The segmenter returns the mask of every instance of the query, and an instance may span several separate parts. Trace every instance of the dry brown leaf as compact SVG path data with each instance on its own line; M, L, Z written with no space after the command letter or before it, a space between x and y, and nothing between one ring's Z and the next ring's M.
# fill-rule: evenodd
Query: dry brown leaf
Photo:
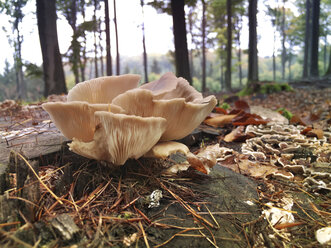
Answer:
M318 139L322 139L324 135L324 133L322 129L313 129L309 131L306 133L306 136L311 137L317 137Z
M216 116L209 118L204 121L205 124L215 127L221 127L227 124L233 123L232 122L232 121L236 115L220 115Z
M244 133L245 127L243 126L239 126L233 130L228 134L224 137L224 141L227 142L239 141L240 139L240 141L244 140L246 136L245 131Z
M187 155L187 160L192 168L205 174L208 174L209 172L205 167L202 161L195 155L191 153L190 153L188 154Z

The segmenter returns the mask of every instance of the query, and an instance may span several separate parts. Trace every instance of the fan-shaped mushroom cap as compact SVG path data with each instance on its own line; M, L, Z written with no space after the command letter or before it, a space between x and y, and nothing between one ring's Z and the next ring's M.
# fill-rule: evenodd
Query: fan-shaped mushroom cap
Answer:
M78 102L54 102L44 103L42 106L49 114L52 120L56 126L62 133L66 138L71 139L74 137L85 142L93 140L95 126L99 123L93 114L97 111L105 111L109 110L115 113L119 113L123 111L120 107L109 104L89 104L86 102Z
M203 97L201 93L196 90L191 86L187 80L181 77L177 78L172 72L167 72L159 79L149 83L140 86L140 89L147 89L153 92L154 98L158 100L163 99L184 98L188 102L200 101Z
M147 117L153 116L158 117L164 117L167 121L167 126L166 130L160 139L164 141L170 140L181 139L193 131L205 118L212 110L215 106L217 102L216 98L213 95L205 98L199 99L195 102L186 102L184 98L178 98L166 100L153 100L154 95L151 91L142 89L135 89L129 91L114 98L112 104L119 106L124 110L126 114Z
M72 143L68 145L72 151L86 157L95 159L108 161L116 165L123 165L128 158L139 158L153 147L158 141L166 128L166 121L164 118L156 117L151 117L145 118L137 116L132 116L121 114L115 114L103 111L100 111L95 113L96 118L101 122L96 128L93 141L86 143L78 140L74 138Z
M69 91L67 99L68 102L73 101L85 101L89 103L109 103L118 95L131 89L136 88L140 80L141 76L133 74L124 74L126 75L115 76L111 76L101 77L82 82L76 85Z
M144 84L139 87L141 89L145 89L149 90L153 92L154 97L162 98L163 95L176 89L178 81L178 79L172 72L168 72L163 75L157 80Z

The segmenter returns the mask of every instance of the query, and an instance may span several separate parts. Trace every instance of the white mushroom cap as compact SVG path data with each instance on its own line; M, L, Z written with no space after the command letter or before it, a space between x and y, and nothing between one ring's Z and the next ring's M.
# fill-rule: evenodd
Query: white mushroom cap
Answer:
M124 74L126 75L115 76L111 76L101 77L82 82L76 85L69 91L67 99L68 102L73 101L85 101L89 103L110 103L117 95L121 94L126 91L137 87L141 77L140 75L130 74Z
M81 102L77 101L75 102L54 102L44 103L42 106L49 114L52 120L56 126L62 133L66 138L70 139L75 138L86 142L93 140L95 126L99 123L93 114L97 111L105 111L110 110L115 113L119 113L123 111L120 107L109 104L89 104L86 102Z
M191 133L206 117L212 110L215 106L217 102L216 98L213 95L199 100L199 102L186 102L184 98L178 98L166 100L154 100L152 91L141 89L134 89L118 96L113 100L112 104L119 106L124 110L126 114L147 117L153 116L158 117L164 117L167 121L167 128L161 138L162 141L180 139Z
M151 117L145 118L137 116L132 116L121 114L115 114L103 111L100 111L95 113L96 118L99 119L100 123L95 131L93 141L87 143L74 139L72 143L68 145L72 151L86 157L110 162L116 165L123 165L128 158L132 158L136 159L140 157L152 148L159 140L166 127L166 121L164 118L156 117Z

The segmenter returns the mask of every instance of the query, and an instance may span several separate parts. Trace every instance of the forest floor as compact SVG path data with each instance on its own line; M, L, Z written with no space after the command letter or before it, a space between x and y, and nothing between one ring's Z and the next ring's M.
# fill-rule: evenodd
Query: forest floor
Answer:
M183 157L171 157L164 160L146 159L130 160L121 168L113 168L104 163L84 158L69 151L66 140L49 120L48 115L41 108L40 103L25 107L10 101L0 104L0 125L1 138L0 151L3 155L0 160L0 247L192 247L323 247L330 244L321 242L331 238L331 166L331 83L325 82L313 85L302 82L294 85L294 91L241 97L218 95L220 105L200 127L182 141L196 154L204 154L204 162L217 161L208 175L191 168L174 174L164 174L165 168L182 162ZM288 119L279 114L276 110L286 115Z

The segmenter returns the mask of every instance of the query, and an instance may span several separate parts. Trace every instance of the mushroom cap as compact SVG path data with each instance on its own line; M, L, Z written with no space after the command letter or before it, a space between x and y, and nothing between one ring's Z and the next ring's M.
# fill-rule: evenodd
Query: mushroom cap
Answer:
M189 153L189 148L185 145L181 143L172 141L167 141L163 142L160 142L153 146L151 150L149 150L145 155L144 153L144 157L148 157L165 159L166 158L172 154L179 152L185 154L185 155Z
M117 95L121 94L126 91L137 87L141 77L140 75L130 74L124 74L126 75L101 77L82 82L77 84L69 91L67 99L68 102L75 101L85 101L89 103L110 103Z
M191 133L206 117L212 110L215 106L217 102L216 98L214 96L210 96L200 99L194 102L186 102L185 98L177 98L165 100L154 100L152 91L141 89L135 89L129 91L114 98L112 104L119 106L129 115L135 115L144 117L148 117L152 116L165 118L167 121L167 128L161 138L162 141L180 139Z
M196 90L191 86L187 80L181 77L177 78L172 72L167 72L159 79L149 83L140 86L140 89L147 89L153 92L154 98L158 100L162 99L185 98L185 101L190 102L199 101L204 98L201 93Z
M94 130L95 132L95 126L100 122L95 118L94 113L97 111L105 111L110 110L115 113L119 113L123 111L120 107L109 104L89 104L86 102L82 102L76 101L74 102L51 102L42 104L42 106L49 114L56 127L60 130L65 137L69 139L75 138L86 142L93 140Z
M166 127L166 121L164 118L156 117L144 117L121 114L115 114L104 111L99 111L94 114L100 122L95 131L93 141L87 143L74 139L72 143L68 145L72 151L86 157L110 162L116 165L123 165L128 158L132 158L136 159L142 156L154 146L159 140Z
M141 89L145 89L149 90L153 92L154 97L162 98L163 95L176 89L178 81L178 79L172 72L168 72L163 75L157 80L144 84L139 87Z

